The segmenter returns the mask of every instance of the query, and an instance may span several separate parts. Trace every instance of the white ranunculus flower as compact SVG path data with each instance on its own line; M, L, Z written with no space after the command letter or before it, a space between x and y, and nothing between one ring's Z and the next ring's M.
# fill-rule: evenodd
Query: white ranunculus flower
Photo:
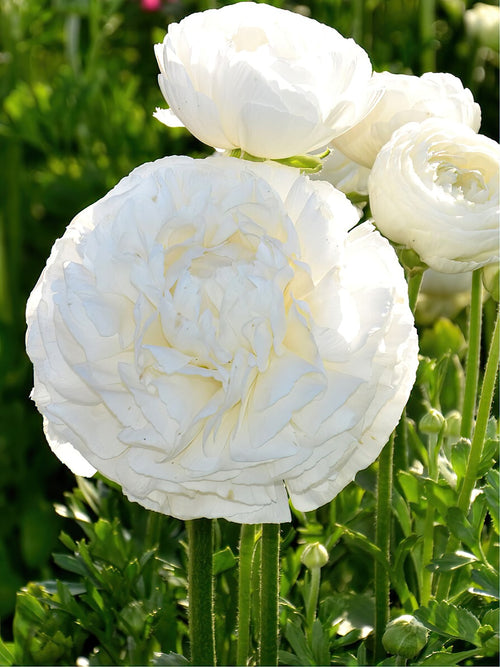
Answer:
M464 22L467 34L474 39L480 44L488 47L497 52L499 51L500 12L499 6L478 2L464 13Z
M373 74L368 89L371 96L383 93L381 99L361 121L350 130L334 140L333 145L357 163L371 167L382 146L389 141L394 131L409 122L420 122L431 117L438 117L466 124L477 132L481 121L481 112L469 89L464 89L461 80L449 73L425 73L420 77L409 75L382 72Z
M337 135L347 130L363 116L374 102L365 92L372 73L371 63L365 51L351 39L345 39L334 29L302 15L263 4L244 2L190 15L178 23L170 24L163 43L154 47L160 70L159 83L170 110L157 110L155 116L167 125L184 125L202 142L219 149L240 149L254 156L277 159L308 153L325 146Z
M27 305L27 349L35 367L33 398L44 417L45 434L54 452L78 474L89 475L96 469L120 484L128 497L149 508L181 518L222 517L238 522L282 522L290 519L288 496L299 510L310 510L327 502L376 458L398 420L414 381L417 362L417 342L403 273L389 244L369 223L355 227L359 215L344 195L325 182L312 182L297 170L272 163L254 163L227 157L197 159L170 157L137 168L105 197L79 214L56 244Z
M376 225L384 235L393 241L414 249L428 266L443 273L460 273L476 269L499 260L499 175L500 147L498 143L482 135L478 135L469 127L443 119L430 119L421 123L409 123L396 132L380 152L373 166L369 179L369 193L371 209Z

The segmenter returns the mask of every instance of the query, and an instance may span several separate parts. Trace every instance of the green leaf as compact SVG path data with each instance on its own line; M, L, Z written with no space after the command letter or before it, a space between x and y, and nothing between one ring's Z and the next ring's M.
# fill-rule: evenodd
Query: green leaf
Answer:
M355 546L365 551L388 571L389 569L389 564L381 549L367 538L364 534L350 529L345 526L340 526L342 529L342 535L345 540L353 542Z
M480 587L480 590L473 588L469 589L469 592L478 595L482 595L499 601L499 586L500 584L498 571L490 569L478 563L478 567L473 569L471 575L471 579L476 585Z
M470 440L463 438L461 438L458 442L452 445L450 459L451 457L451 464L459 482L462 480L466 472L471 446Z
M421 479L416 477L414 474L404 471L400 471L398 474L398 479L408 502L417 504L420 502L422 493L421 483Z
M0 637L0 664L6 667L10 667L16 663L15 653L15 644L11 642L6 644Z
M190 665L189 660L182 655L172 652L167 653L155 652L153 656L153 660L152 663L154 667L168 666L175 667L175 666Z
M450 507L451 507L457 504L458 498L456 491L444 482L438 483L426 477L425 484L426 495L429 502L433 503L443 519L448 519L447 515Z
M477 656L478 652L477 650L472 650L468 651L464 651L455 653L443 651L434 652L419 661L418 665L429 665L430 667L453 666L466 659Z
M487 483L483 489L486 500L488 511L492 519L497 535L500 531L499 507L500 489L500 473L496 470L490 470L486 476Z
M53 558L56 564L61 568L79 575L85 577L89 576L89 571L84 562L79 558L68 554L64 554L54 553Z
M466 348L466 342L460 327L449 320L445 318L440 318L435 323L432 328L426 328L423 332L420 338L420 350L423 355L439 358L446 354L453 353L461 356Z
M306 665L315 665L314 658L303 631L299 626L298 622L289 620L285 628L285 636L300 662L299 664Z
M427 607L421 607L415 611L415 615L426 627L443 636L464 640L480 647L481 641L478 635L478 631L480 627L480 623L476 616L464 608L456 606L446 601L431 601Z
M454 553L446 553L440 557L433 559L429 565L428 568L433 571L453 571L477 561L478 559L473 554L463 551L458 551Z
M329 638L327 632L326 634L319 619L315 619L312 627L311 638L311 644L316 666L317 665L326 665L330 664Z
M215 553L213 559L213 569L215 576L234 567L237 563L237 559L234 555L230 547L228 546L225 548Z
M472 527L461 508L450 506L446 515L446 522L452 534L462 542L474 552L476 552L478 547L477 538Z

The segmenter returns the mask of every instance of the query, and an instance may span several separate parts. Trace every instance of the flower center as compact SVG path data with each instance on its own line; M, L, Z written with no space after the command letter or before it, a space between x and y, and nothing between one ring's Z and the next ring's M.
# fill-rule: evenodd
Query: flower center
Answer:
M240 26L237 32L232 37L232 42L234 50L238 52L243 51L252 52L257 50L262 46L268 43L268 39L264 30L256 26Z
M434 182L442 188L447 193L458 199L462 199L477 203L482 203L488 200L488 189L485 183L483 173L476 169L462 169L458 167L450 162L440 162L435 166L434 178Z

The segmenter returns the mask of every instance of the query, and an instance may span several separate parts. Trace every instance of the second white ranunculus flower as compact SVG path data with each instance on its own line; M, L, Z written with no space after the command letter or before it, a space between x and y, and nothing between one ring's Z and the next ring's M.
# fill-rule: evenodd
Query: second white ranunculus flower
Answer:
M383 145L388 142L395 131L409 122L420 122L432 117L444 118L452 122L459 122L469 126L475 131L479 130L481 119L480 106L474 101L471 91L463 87L461 80L449 73L425 73L421 77L387 72L374 73L367 90L370 96L382 95L381 99L359 123L341 136L334 140L333 145L354 161L367 167L371 167Z
M167 125L185 125L191 133L207 145L226 150L240 149L254 156L275 159L308 153L325 146L334 138L354 125L368 110L373 101L367 93L367 85L372 73L371 63L365 51L351 39L345 39L334 29L302 15L263 4L244 2L189 15L179 23L171 24L162 44L154 46L160 70L159 84L170 109L157 111L155 116Z
M430 119L421 123L409 123L398 130L380 152L373 166L369 179L369 193L371 209L375 223L382 233L395 242L412 248L428 266L439 272L448 273L460 273L473 270L497 261L499 257L499 180L500 148L497 142L476 133L469 127L442 119Z
M296 170L271 163L252 163L225 157L198 160L172 156L139 167L99 201L78 215L56 245L27 305L27 349L34 365L34 399L43 416L46 436L55 453L78 474L90 475L96 469L120 484L128 497L146 507L181 518L220 517L239 522L278 522L290 520L289 497L299 510L311 510L327 502L376 458L398 420L413 384L417 362L417 341L403 273L388 242L368 223L354 228L359 215L344 195L325 182L312 182Z

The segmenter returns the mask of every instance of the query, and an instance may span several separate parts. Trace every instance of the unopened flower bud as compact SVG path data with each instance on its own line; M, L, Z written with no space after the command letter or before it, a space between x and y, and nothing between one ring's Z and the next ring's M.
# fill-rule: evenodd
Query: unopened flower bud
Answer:
M327 564L329 557L328 552L325 547L318 542L314 542L307 545L304 550L301 557L301 562L309 569L320 568Z
M461 420L461 415L459 411L453 410L448 413L445 420L445 435L450 436L460 436Z
M445 422L445 420L441 412L431 407L426 414L422 417L419 423L419 428L422 433L429 434L436 434L440 432Z
M414 658L422 650L426 643L428 631L416 618L410 615L403 615L389 622L382 638L382 642L385 649L388 653L401 656L405 658Z

